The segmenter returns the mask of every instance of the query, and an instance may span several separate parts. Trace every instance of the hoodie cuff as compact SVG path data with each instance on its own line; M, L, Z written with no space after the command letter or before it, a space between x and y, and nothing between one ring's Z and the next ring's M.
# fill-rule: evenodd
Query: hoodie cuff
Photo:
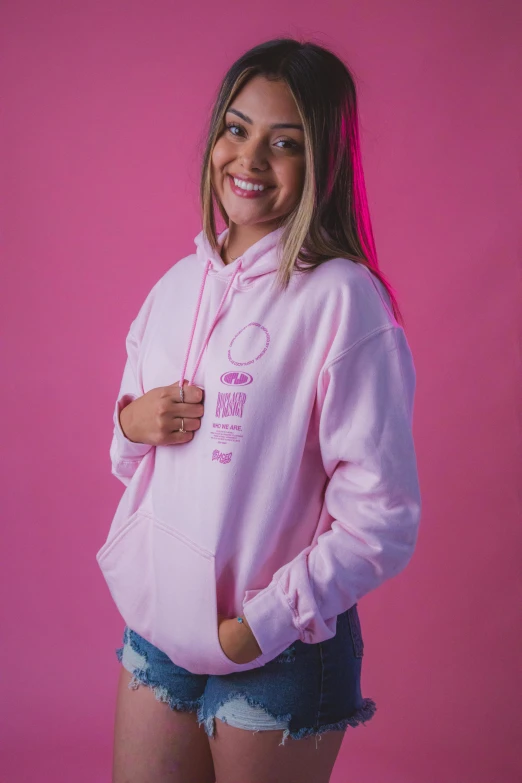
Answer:
M278 582L276 582L261 590L246 591L243 601L243 614L249 625L264 656L276 656L294 642L302 637L296 623L296 616Z
M116 438L118 451L118 456L120 460L133 459L138 459L144 456L151 448L150 444L137 443L130 440L125 435L120 424L119 415L123 408L135 400L137 396L127 393L117 400L115 406L113 415L114 427L114 433Z

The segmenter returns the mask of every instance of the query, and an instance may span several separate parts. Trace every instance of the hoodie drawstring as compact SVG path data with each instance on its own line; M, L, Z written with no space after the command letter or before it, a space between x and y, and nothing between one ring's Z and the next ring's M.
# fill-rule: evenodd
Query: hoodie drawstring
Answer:
M207 277L208 271L211 265L211 261L207 260L203 274L191 330L180 379L179 383L181 391L181 397L183 401L183 385L185 378L185 373L197 322L205 284ZM204 351L207 345L226 298L237 274L239 273L242 263L240 260L237 267L232 275L221 300L214 318L208 330L204 341L196 361L189 384L192 385Z

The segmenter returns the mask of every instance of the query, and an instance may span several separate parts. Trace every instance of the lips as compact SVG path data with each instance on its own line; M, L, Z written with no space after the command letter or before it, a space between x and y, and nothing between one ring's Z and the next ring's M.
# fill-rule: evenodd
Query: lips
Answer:
M232 175L227 175L230 186L232 193L239 197L244 199L248 199L261 198L265 196L268 190L273 189L274 186L264 186L264 189L261 191L253 189L249 190L239 187L234 183L234 179ZM262 183L256 183L259 184L264 184Z
M238 179L249 184L258 185L262 185L265 189L275 187L270 185L258 179L246 177L242 175L235 175L228 172L228 176L232 178Z

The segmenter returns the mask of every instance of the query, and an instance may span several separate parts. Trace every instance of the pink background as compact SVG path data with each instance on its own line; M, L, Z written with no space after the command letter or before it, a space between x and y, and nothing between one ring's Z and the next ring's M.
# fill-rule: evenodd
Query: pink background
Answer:
M124 487L110 474L111 415L124 364L124 341L128 326L154 282L177 260L192 251L199 226L197 195L203 132L220 79L231 62L250 46L275 36L313 37L339 54L353 68L358 82L367 187L381 265L398 291L419 376L414 426L424 507L417 551L407 570L360 602L364 639L363 694L376 700L379 712L367 726L348 730L332 779L332 783L514 783L520 781L521 677L521 476L520 217L520 56L521 5L514 1L344 2L245 3L77 2L3 0L1 16L2 158L1 162L3 510L1 731L1 783L109 783L117 659L123 626L95 560Z

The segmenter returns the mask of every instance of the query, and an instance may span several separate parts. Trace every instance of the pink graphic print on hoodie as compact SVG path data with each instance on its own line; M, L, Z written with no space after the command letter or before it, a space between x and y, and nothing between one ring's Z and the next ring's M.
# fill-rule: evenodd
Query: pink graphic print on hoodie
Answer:
M126 624L163 651L178 665L198 674L224 674L261 667L296 641L315 644L335 636L337 616L406 567L415 548L422 509L412 427L416 374L403 328L395 321L385 287L362 265L334 257L309 274L294 274L287 291L281 293L274 287L282 228L258 240L242 256L226 266L202 232L195 238L196 252L179 260L154 285L127 333L127 359L113 417L114 428L110 452L112 472L126 485L105 541L96 558L117 607ZM205 390L205 413L192 441L185 444L155 447L127 440L118 421L119 410L150 389L185 379ZM263 653L248 664L234 664L220 648L217 626L217 613L232 617L244 613Z

